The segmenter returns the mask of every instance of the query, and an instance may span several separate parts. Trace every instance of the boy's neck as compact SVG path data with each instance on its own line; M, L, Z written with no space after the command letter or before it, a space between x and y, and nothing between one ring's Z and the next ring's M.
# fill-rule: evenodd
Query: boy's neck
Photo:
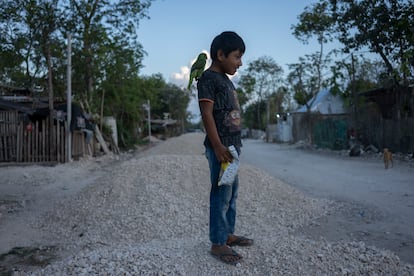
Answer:
M223 70L219 64L216 64L218 63L214 61L209 68L209 70L219 73L224 74Z

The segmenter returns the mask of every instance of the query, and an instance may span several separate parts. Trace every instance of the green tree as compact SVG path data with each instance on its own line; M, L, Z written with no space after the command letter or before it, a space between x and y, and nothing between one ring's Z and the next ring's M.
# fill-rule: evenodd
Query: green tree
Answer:
M248 97L251 96L247 93L246 93L244 89L240 87L239 86L236 90L238 96L238 100L243 112L243 106L248 102L250 98Z
M0 20L1 34L4 35L1 42L6 44L1 49L1 56L4 56L6 61L3 73L4 80L14 84L12 78L16 77L15 81L32 89L39 79L47 79L47 86L49 109L51 115L54 109L54 92L53 63L54 45L57 39L61 16L59 11L56 7L58 2L57 0L50 1L16 1L12 3L2 3L0 10L3 14ZM53 130L50 133L50 138L52 142L51 149L54 150L53 139L54 135ZM53 117L49 115L50 124L53 125ZM23 64L24 72L19 72L19 70ZM12 69L11 74L5 74L9 69ZM10 62L14 57L18 63Z
M141 60L144 54L142 46L138 41L137 34L139 24L139 20L147 16L146 14L151 2L150 0L143 1L115 0L116 1L98 0L86 1L80 0L70 0L65 7L65 10L68 20L66 27L66 31L72 33L76 47L75 55L79 57L74 63L75 70L77 78L84 80L83 89L78 89L89 102L92 98L94 88L100 85L100 79L105 78L106 73L112 68L105 67L107 55L107 51L114 47L118 47L123 50L130 51L134 55L127 55L133 59L134 68L141 66Z
M64 96L66 87L66 40L69 33L72 38L72 88L75 101L81 102L88 112L92 113L100 126L103 116L114 116L118 122L119 140L122 147L127 147L135 143L138 137L137 130L145 127L146 113L142 105L150 101L153 116L162 117L164 113L170 113L173 118L185 122L188 116L186 109L189 102L189 96L177 87L166 83L159 74L140 77L138 72L142 66L142 59L145 53L137 37L138 24L141 19L146 17L151 0L132 1L124 0L93 0L89 1L77 0L20 0L12 1L0 0L0 82L21 86L32 86L40 80L49 79L45 84L53 102L54 90L58 90L56 95Z
M363 105L362 98L357 96L359 91L367 91L380 87L382 81L380 77L386 72L383 62L377 61L372 61L366 58L362 55L358 56L350 55L351 58L346 58L336 62L331 68L333 73L331 79L329 80L332 94L342 96L346 107L350 108L353 122L353 127L358 130L360 124L359 115L361 106Z
M367 49L372 52L380 56L386 67L390 78L394 84L401 84L406 85L413 80L413 76L414 66L413 62L414 48L414 31L411 26L414 19L414 0L362 0L358 1L344 0L321 0L315 4L306 7L304 12L299 17L300 23L293 27L295 36L306 41L312 35L317 35L319 43L325 42L335 38L339 40L343 45L342 51L346 53L356 52Z
M184 131L184 127L186 123L188 116L187 107L190 101L190 97L188 93L184 91L177 86L172 84L166 84L159 92L160 108L155 111L159 114L169 113L171 119L177 120L180 124L182 128L182 131Z
M307 45L312 37L316 37L320 49L315 53L299 58L299 63L289 65L291 72L288 77L293 86L295 93L295 100L301 105L306 105L321 89L327 83L323 76L326 75L327 65L330 61L330 57L331 53L325 54L324 49L325 44L333 40L334 20L327 1L322 0L309 6L298 16L299 22L292 26L293 34L295 37Z
M335 37L343 46L341 52L350 55L351 59L350 66L345 66L345 62L341 61L332 66L331 78L329 79L331 92L336 93L344 92L345 95L351 91L352 96L348 98L353 105L353 116L357 117L358 111L357 90L372 87L373 83L365 78L358 78L356 70L358 65L355 56L358 52L368 50L379 55L387 70L387 74L381 73L381 83L388 87L397 87L401 85L407 85L413 81L414 65L414 30L411 23L414 19L414 0L361 0L357 1L345 0L321 0L306 8L299 18L299 24L293 27L294 33L298 38L306 41L311 36L317 35L319 43L329 41ZM347 75L352 77L345 84L340 85L340 79ZM296 99L303 102L307 100L301 92L296 94ZM298 92L301 86L294 87ZM299 73L302 68L296 67ZM397 111L397 121L400 116ZM348 86L345 90L341 86ZM396 100L401 103L401 98ZM354 123L358 123L355 118Z
M187 107L190 100L188 93L174 85L166 83L160 74L154 74L154 75L142 77L133 76L128 78L121 78L116 82L112 78L111 81L105 82L104 91L99 91L104 97L105 104L103 113L114 116L117 120L119 127L119 139L121 146L127 148L136 143L139 136L138 129L142 129L147 134L147 110L143 107L149 100L151 108L151 118L163 119L165 113L169 113L171 118L179 121L184 126L188 117L187 111ZM119 75L114 74L113 78Z
M244 95L243 98L245 99L239 104L242 106L248 102L251 98L253 94L255 88L256 80L252 75L248 74L242 74L239 79L238 83L240 87L240 91L239 92L243 91Z
M157 110L160 106L159 95L159 91L164 88L165 83L160 75L152 75L154 76L143 77L133 76L126 78L120 78L116 83L115 80L106 82L103 91L97 91L103 94L105 104L104 104L103 114L111 115L116 118L119 125L119 135L121 146L127 148L136 143L139 135L138 129L145 129L147 126L146 122L147 112L144 108L143 105L150 101L151 110ZM113 77L119 76L116 73Z
M270 112L269 112L271 115L269 120L269 124L273 124L277 123L276 114L285 112L285 105L288 105L288 103L290 95L288 91L287 87L281 86L274 92L269 96L269 108Z
M342 95L348 105L352 105L352 97L354 91L366 91L380 87L386 80L382 79L382 76L387 72L383 62L366 58L363 54L360 55L355 55L348 58L337 61L332 65L331 70L333 72L332 76L329 80L329 85L331 88L331 93L335 94Z
M261 105L257 105L256 114L257 124L260 130L266 129L269 122L270 112L269 106L270 102L269 95L276 91L283 81L283 70L276 62L273 58L267 56L263 56L249 63L246 72L241 77L240 85L247 93L252 95L253 100L259 102L266 101L267 103L266 108L261 109ZM261 121L263 110L267 110L265 117L265 125ZM269 136L267 130L266 140L268 141ZM252 109L248 109L247 111Z
M305 55L305 57L300 57L298 63L288 64L289 70L287 80L294 93L293 98L299 105L306 106L307 114L308 129L311 131L311 115L310 111L313 104L316 99L316 94L320 91L322 87L326 86L326 80L321 80L320 71L327 66L329 59L320 59L320 55L318 52L310 55ZM309 142L312 143L312 134L310 131L308 135Z
M413 73L414 65L412 61L414 54L414 31L411 24L414 20L414 0L363 0L359 1L339 0L328 0L330 9L333 11L333 18L336 23L335 30L338 34L338 39L344 46L344 52L355 52L367 48L381 57L394 84L402 84L406 85L413 80Z
M325 68L327 57L325 57L324 46L327 42L332 41L332 33L334 22L332 17L328 9L328 4L325 0L314 4L309 7L305 7L305 11L298 16L299 20L298 24L292 26L293 34L295 37L304 43L307 44L312 37L316 37L320 47L319 51L309 56L312 60L314 75L316 78L316 90L318 91L322 88L323 79L322 75Z
M309 6L305 7L304 11L298 16L299 21L298 24L292 26L294 36L303 42L308 43L310 38L316 35L317 40L320 45L320 53L323 53L323 45L328 42L332 40L332 34L334 23L333 18L329 9L329 4L326 0L322 0L317 3L312 4Z
M379 55L384 63L387 70L388 83L387 87L396 94L397 99L395 116L396 126L395 137L400 137L401 130L401 115L403 112L403 98L402 94L398 92L401 86L407 86L414 81L414 64L413 60L414 52L414 30L411 25L414 20L414 0L363 0L357 1L339 0L329 0L335 21L339 40L344 46L344 51L352 53L366 48Z
M334 25L334 21L329 8L329 3L323 0L308 7L299 15L299 23L291 27L295 37L304 43L308 43L312 37L316 37L320 47L319 51L304 57L299 58L299 63L289 65L290 72L288 76L288 81L293 88L295 101L300 105L305 105L307 110L308 128L311 132L311 126L310 109L317 94L325 84L324 74L330 61L329 54L325 55L324 50L324 46L327 42L332 41L332 32ZM312 144L312 133L308 132L309 140Z
M65 79L66 49L64 45L67 34L72 34L73 63L73 90L89 101L93 99L93 90L99 89L110 68L105 67L108 50L112 51L114 47L119 49L133 52L132 57L136 66L134 74L137 75L140 67L142 58L145 53L137 38L137 33L139 20L146 17L151 0L133 1L122 0L112 1L54 0L39 0L35 1L23 0L10 1L0 0L0 54L2 58L0 64L0 76L2 76L2 82L23 86L31 86L38 80L44 79L47 74L47 62L44 47L49 48L51 63L55 72L55 81L60 82L58 87L65 87L61 84Z
M249 128L252 129L261 129L261 128L265 123L266 122L265 113L261 112L263 113L257 112L260 110L264 110L266 107L266 101L263 100L259 101L260 100L253 102L247 106L244 112L243 117L244 124ZM261 117L257 118L257 114L261 114Z
M288 64L289 72L287 78L288 82L292 88L294 93L294 98L296 102L300 105L305 105L309 110L312 105L316 95L322 88L327 86L328 82L328 79L322 78L321 72L327 68L330 61L330 57L326 55L324 59L320 59L320 53L316 51L316 53L299 57L299 62L297 63Z
M64 97L66 88L66 35L72 33L72 89L77 100L85 104L89 112L99 115L115 115L119 121L121 133L127 132L129 137L133 137L135 124L143 115L136 111L144 100L157 97L138 89L144 81L138 77L144 51L137 38L137 33L139 20L145 17L151 1L131 1L121 0L117 1L47 0L39 0L35 1L23 0L10 1L0 0L0 82L12 85L30 87L41 81L53 102L54 94ZM147 84L148 91L153 89Z
M2 78L2 82L18 86L34 87L41 80L46 79L47 75L52 73L52 56L54 53L54 44L57 40L58 31L58 27L60 23L60 14L56 7L57 1L25 1L23 0L11 1L0 0L0 45L1 65L0 70Z

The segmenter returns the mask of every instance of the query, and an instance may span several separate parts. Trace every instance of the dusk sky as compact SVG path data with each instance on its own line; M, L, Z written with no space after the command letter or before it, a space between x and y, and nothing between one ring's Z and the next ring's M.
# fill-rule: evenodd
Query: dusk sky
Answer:
M286 64L297 62L299 57L314 52L319 49L314 38L308 45L304 45L292 35L291 25L298 23L298 15L309 5L319 1L313 0L297 0L293 1L271 0L260 0L256 1L244 0L215 0L205 1L183 0L155 0L149 10L150 19L142 19L139 28L139 40L148 54L144 59L144 69L140 72L144 75L150 75L156 73L161 73L167 81L180 84L180 78L188 79L188 71L192 62L202 50L208 51L212 40L219 33L229 30L237 32L244 40L246 45L246 52L243 58L244 66L249 62L266 55L274 58L277 63L286 69Z
M244 39L246 46L246 51L243 57L243 65L239 70L246 69L249 62L263 56L270 56L287 72L287 64L297 62L299 57L318 51L318 46L315 39L311 39L310 44L304 45L292 35L291 26L298 23L298 15L303 12L305 7L317 2L317 0L296 0L292 1L278 0L215 0L205 1L183 0L155 0L149 9L150 19L142 19L139 28L139 40L147 53L143 61L144 67L140 73L146 75L161 73L166 81L176 84L183 88L188 82L189 70L193 61L201 51L209 51L211 42L215 36L224 31L235 31ZM193 101L191 109L197 110Z

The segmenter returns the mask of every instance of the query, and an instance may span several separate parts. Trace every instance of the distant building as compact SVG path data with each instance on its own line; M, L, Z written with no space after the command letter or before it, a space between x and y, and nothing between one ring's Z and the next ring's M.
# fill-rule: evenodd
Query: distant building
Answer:
M310 111L312 113L317 113L325 115L330 114L344 114L348 113L344 105L344 101L340 95L332 95L328 89L324 89L319 92L315 97L308 101L308 105L311 104ZM304 105L297 110L293 113L306 113L308 108Z
M278 124L274 127L273 138L276 142L286 142L295 143L301 141L306 141L320 147L337 148L341 148L346 146L349 114L341 96L331 94L328 89L323 89L308 102L310 109L309 113L306 105L302 106L296 110L290 113L280 113L278 119Z

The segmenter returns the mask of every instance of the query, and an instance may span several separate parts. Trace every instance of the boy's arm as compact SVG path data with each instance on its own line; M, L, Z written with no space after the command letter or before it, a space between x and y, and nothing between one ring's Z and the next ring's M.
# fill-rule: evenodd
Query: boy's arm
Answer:
M217 130L213 115L213 102L207 101L199 101L200 110L204 126L206 130L207 135L211 143L217 158L221 162L231 162L233 158L227 148L221 142Z

